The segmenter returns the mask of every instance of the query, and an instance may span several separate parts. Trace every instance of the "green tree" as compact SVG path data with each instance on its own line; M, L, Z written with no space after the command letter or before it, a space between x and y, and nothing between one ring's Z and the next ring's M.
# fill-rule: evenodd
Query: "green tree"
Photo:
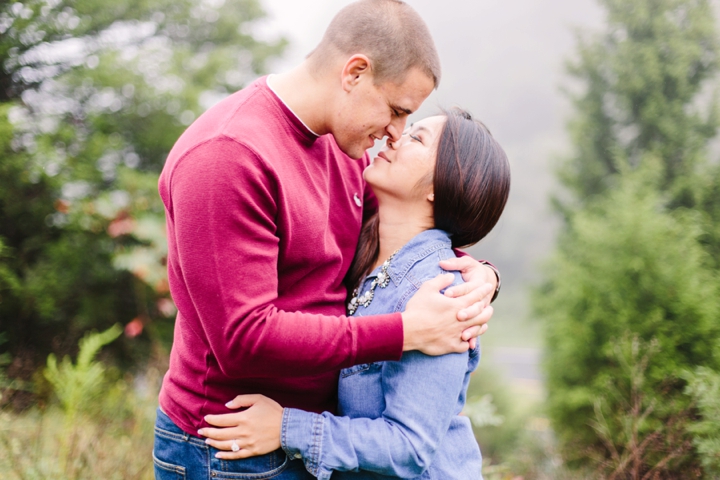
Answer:
M635 397L643 399L642 408L650 411L634 431L642 440L663 425L680 425L692 403L684 393L685 383L681 373L701 365L716 369L720 366L720 355L718 351L720 302L716 272L710 268L708 255L697 240L702 231L698 213L687 209L668 211L656 185L662 178L662 167L621 173L616 188L583 209L570 214L567 230L560 237L557 253L550 263L550 276L535 297L535 307L545 322L547 344L546 365L549 414L567 459L586 462L592 452L612 456L605 437L615 438L611 434L624 435L625 421L633 421L631 400L620 395L608 396L608 390L631 391L630 370L618 360L617 347L623 338L632 335L645 345L656 342L658 351L648 358ZM596 417L596 402L602 398L605 411L611 412L617 419L602 436L592 426ZM643 462L647 473L672 445L657 444L655 451L645 452ZM699 460L690 453L672 461L667 467L697 467Z
M702 457L702 461L709 478L720 478L720 373L706 368L700 367L689 376L689 383L687 391L696 401L701 416L690 428L694 435L694 442Z
M718 68L718 42L712 3L706 0L598 0L607 12L607 27L603 35L579 37L578 58L568 64L569 73L581 86L578 93L570 95L577 114L568 126L575 150L559 172L561 180L573 195L572 203L581 204L615 184L623 166L637 167L649 158L660 159L663 173L660 188L680 197L686 189L689 180L706 158L708 141L716 135L718 124L717 105L707 87Z
M8 351L21 361L13 362L12 375L28 375L52 351L61 355L72 351L85 330L135 322L137 334L145 326L155 333L170 331L174 314L164 274L163 210L157 195L157 177L169 149L186 126L214 102L240 88L265 71L267 61L282 52L286 41L256 41L252 28L265 15L257 0L31 0L23 2L0 2L0 188L0 331L6 334ZM117 346L126 361L143 349L126 340Z
M720 191L712 179L720 179L720 169L708 163L708 144L718 130L717 104L710 82L717 71L718 48L712 4L705 0L599 0L607 13L607 27L601 35L579 37L578 59L567 66L580 88L570 95L576 112L569 126L574 151L557 172L570 195L555 201L565 219L556 253L546 268L550 273L534 297L535 310L545 322L547 338L548 409L566 458L576 463L595 463L599 472L612 472L611 478L635 478L660 472L661 477L673 478L673 468L698 473L702 462L689 439L688 419L696 414L690 397L683 393L687 383L684 371L700 366L718 369L718 276L720 245ZM658 345L654 355L620 353L617 346L629 337L640 345Z

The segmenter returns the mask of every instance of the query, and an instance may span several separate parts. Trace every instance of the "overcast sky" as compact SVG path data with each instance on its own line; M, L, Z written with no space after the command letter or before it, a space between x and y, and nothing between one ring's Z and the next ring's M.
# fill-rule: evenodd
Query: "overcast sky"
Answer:
M506 289L518 291L536 276L534 268L549 252L552 246L555 220L549 209L548 197L554 185L551 163L568 150L565 126L571 108L558 89L568 81L562 65L573 54L575 46L574 29L586 31L598 30L602 27L603 15L596 2L589 0L409 0L411 4L427 22L439 51L443 68L443 77L439 90L434 92L417 114L420 118L436 112L438 106L458 105L466 108L485 123L504 147L510 158L513 174L511 197L503 218L490 237L471 251L477 257L488 258L502 268ZM258 32L270 36L284 35L292 42L285 58L272 67L278 72L289 69L296 64L316 45L333 15L350 1L342 0L261 0L270 16Z

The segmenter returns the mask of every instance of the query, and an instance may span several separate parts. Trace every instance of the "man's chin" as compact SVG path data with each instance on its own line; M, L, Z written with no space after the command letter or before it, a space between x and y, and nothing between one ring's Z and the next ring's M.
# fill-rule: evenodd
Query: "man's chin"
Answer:
M341 146L341 150L348 156L353 159L357 160L361 159L364 155L366 150L360 146L354 145L346 149Z

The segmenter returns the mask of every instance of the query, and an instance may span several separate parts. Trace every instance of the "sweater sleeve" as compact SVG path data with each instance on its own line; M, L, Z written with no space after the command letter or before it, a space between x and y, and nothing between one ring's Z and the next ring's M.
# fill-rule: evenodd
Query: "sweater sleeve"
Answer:
M251 151L231 139L216 139L195 147L177 162L167 178L161 179L160 190L172 229L169 233L169 242L176 250L177 256L169 265L176 277L181 279L179 288L186 289L187 304L177 304L180 310L194 311L212 352L223 374L230 378L286 376L290 365L296 374L309 375L331 371L360 363L401 358L403 341L402 322L399 314L377 316L358 322L352 317L335 317L279 310L275 305L278 295L278 264L279 240L275 221L277 213L277 185L273 171Z

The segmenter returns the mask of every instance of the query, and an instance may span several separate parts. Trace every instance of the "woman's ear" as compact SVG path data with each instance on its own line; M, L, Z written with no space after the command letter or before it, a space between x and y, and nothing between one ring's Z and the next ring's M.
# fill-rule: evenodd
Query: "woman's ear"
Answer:
M431 203L434 202L434 193L430 193L429 195L428 193L427 200L431 202Z

